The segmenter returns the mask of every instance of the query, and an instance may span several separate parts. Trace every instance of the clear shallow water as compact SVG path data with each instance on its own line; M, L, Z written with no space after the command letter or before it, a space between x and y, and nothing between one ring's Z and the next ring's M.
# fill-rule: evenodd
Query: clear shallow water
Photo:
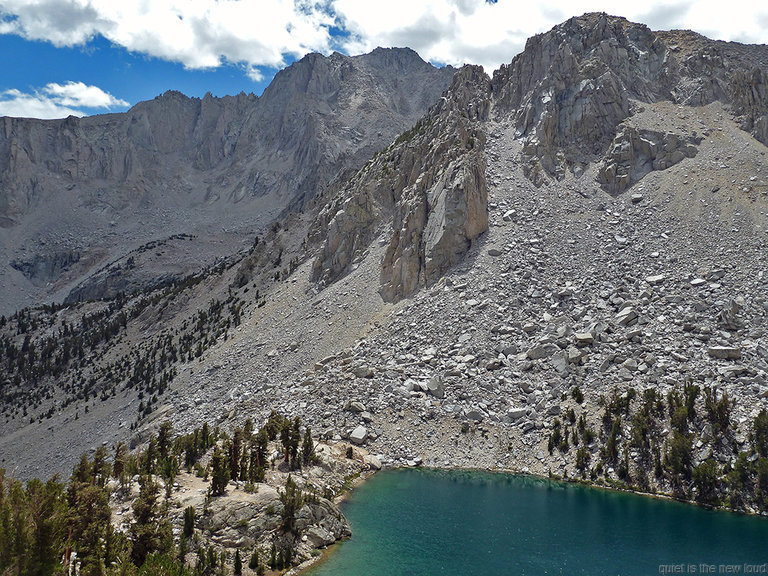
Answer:
M528 576L551 574L574 575L629 575L726 573L719 565L733 566L741 574L768 569L768 525L768 519L705 510L679 503L520 476L480 472L421 470L382 471L357 489L342 507L354 530L352 539L334 547L327 560L309 572L313 576L352 576L481 575Z

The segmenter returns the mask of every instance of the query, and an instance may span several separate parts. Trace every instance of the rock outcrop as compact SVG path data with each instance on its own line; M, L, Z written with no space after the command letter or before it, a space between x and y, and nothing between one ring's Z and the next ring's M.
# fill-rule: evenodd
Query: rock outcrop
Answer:
M653 170L663 170L672 166L687 158L693 158L697 152L696 144L701 141L701 137L691 137L685 138L680 135L649 130L639 130L631 126L625 126L618 131L607 152L598 172L598 181L607 192L615 194L622 192Z
M768 123L765 73L758 68L761 56L768 56L766 48L714 42L691 32L653 32L646 26L603 14L584 14L528 40L525 51L495 72L489 83L477 69L465 68L457 75L449 92L412 131L404 133L392 146L371 161L322 212L315 225L313 238L324 242L313 268L313 279L326 285L345 273L372 249L375 237L385 250L381 268L381 294L385 301L396 301L436 282L446 270L457 264L475 239L487 228L485 166L480 151L484 147L486 121L511 122L522 146L519 160L528 179L539 186L551 179L562 180L569 172L580 178L589 165L598 165L597 182L609 193L620 194L653 170L663 170L695 155L702 137L696 132L677 134L628 122L645 105L662 101L701 106L718 100L732 105L741 127L765 142ZM392 221L392 231L381 223Z
M630 98L653 100L668 95L664 66L666 47L648 28L602 14L588 14L570 20L548 32L529 39L523 53L494 73L492 83L497 115L512 114L518 135L524 140L523 160L527 175L534 183L541 184L548 175L562 180L568 169L579 171L604 150L614 135L615 127L631 113Z
M81 255L76 251L64 251L44 254L37 254L28 259L22 260L14 260L10 263L11 267L19 271L26 277L36 286L42 286L49 282L57 280L63 273L80 260Z
M641 104L666 100L683 105L700 106L716 101L732 105L742 127L763 143L768 143L768 94L764 69L768 49L764 46L750 46L714 41L688 31L653 32L646 26L601 13L573 18L547 32L528 39L524 52L495 72L492 81L495 117L512 116L518 136L524 144L521 160L527 177L539 186L549 178L563 179L569 171L580 176L587 165L599 161L616 136L616 128Z
M748 71L738 71L735 75L732 87L732 98L737 116L740 121L742 129L749 132L762 143L768 145L768 74L764 68L754 68Z
M296 529L307 537L307 543L313 548L325 547L337 541L351 536L351 529L346 519L335 504L321 497L316 503L312 502L306 504L298 511L296 521Z
M374 158L320 214L313 228L313 237L324 241L313 268L313 279L324 284L332 282L342 275L365 253L376 235L380 235L380 244L387 247L381 265L381 296L388 301L395 301L412 294L417 288L434 284L446 270L458 263L474 241L487 229L487 195L483 152L484 136L477 128L478 123L487 119L490 107L488 78L479 67L466 66L457 73L450 88L442 98L413 129L401 135L390 147Z
M211 481L182 471L174 477L172 486L167 486L161 477L152 477L160 488L167 488L164 512L174 534L180 535L184 529L191 529L184 547L187 562L196 560L199 551L206 551L211 547L228 552L231 560L237 550L247 559L255 550L266 556L273 546L291 548L296 564L317 556L318 550L351 536L350 525L335 502L317 494L321 491L329 496L351 478L369 475L368 467L363 461L346 458L342 447L319 445L318 465L305 466L303 472L292 474L286 469L270 469L262 480L251 484L229 481L223 494L214 496L210 493ZM113 527L119 532L129 533L135 521L133 506L140 493L139 476L130 480L109 480ZM286 530L283 497L289 476L294 479L303 501L293 515L294 530ZM194 519L189 527L188 518Z

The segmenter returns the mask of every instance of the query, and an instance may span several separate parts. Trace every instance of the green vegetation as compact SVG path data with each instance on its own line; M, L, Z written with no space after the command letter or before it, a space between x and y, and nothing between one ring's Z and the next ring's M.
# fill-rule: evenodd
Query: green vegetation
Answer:
M296 529L296 514L304 503L304 498L301 491L293 480L289 474L285 487L285 490L280 493L280 499L283 506L281 514L283 521L283 531L295 533Z
M206 470L211 479L211 497L223 494L230 480L263 477L267 462L267 451L270 432L275 437L288 430L288 468L313 465L315 458L311 430L305 430L300 450L294 438L301 438L301 421L273 413L267 423L255 433L252 421L233 431L232 438L206 424L188 434L175 436L170 423L162 423L143 451L129 452L123 443L115 446L113 462L109 463L107 449L100 446L91 460L83 454L66 485L55 476L48 481L32 480L25 485L0 471L0 575L41 576L67 573L71 565L83 576L212 576L226 573L227 558L212 547L202 548L195 527L199 517L191 505L183 511L183 530L175 542L168 515L168 503L174 478L183 467L192 472L206 453L210 454L210 463ZM282 543L275 551L271 567L278 570L291 567L294 556L288 537L297 538L296 515L305 503L318 501L314 493L305 494L290 475L281 494ZM132 505L133 521L125 534L113 529L109 500L109 480L113 478L118 491L127 488L130 477L139 474L139 494ZM248 566L258 574L266 572L259 550L252 550ZM235 575L243 572L243 560L239 550L229 559ZM194 567L186 566L182 560L190 547L197 550L197 562ZM166 484L165 495L161 489L160 479Z
M183 535L188 538L192 537L194 533L195 521L196 516L194 507L188 505L184 512L184 518Z
M548 451L572 455L574 467L581 477L590 480L647 492L662 491L685 500L694 500L704 505L725 507L733 510L768 512L768 411L762 409L750 425L749 444L738 445L731 417L733 404L726 393L688 381L664 398L652 387L639 393L631 387L621 395L616 389L606 398L600 397L599 406L603 408L598 435L588 425L583 395L574 388L570 394L577 406L563 408L563 420L554 419L548 438Z
M196 360L219 340L228 338L229 330L240 325L247 304L264 304L260 298L245 300L230 288L225 298L210 300L206 306L192 312L178 327L162 329L149 337L143 335L139 344L125 347L128 351L119 354L118 349L135 337L133 326L138 318L162 318L167 307L182 304L189 299L193 290L205 280L221 275L237 262L224 262L181 279L174 279L130 297L121 293L108 302L84 302L66 305L48 305L20 310L9 317L0 317L0 370L6 382L0 389L0 412L7 419L21 417L39 421L52 417L56 410L73 404L80 405L88 412L89 404L106 400L128 390L137 391L140 400L137 420L151 413L176 376L179 364ZM293 271L300 261L293 257L286 272ZM93 358L104 358L95 363Z
M233 569L234 576L242 576L242 561L239 549L237 549L235 555Z

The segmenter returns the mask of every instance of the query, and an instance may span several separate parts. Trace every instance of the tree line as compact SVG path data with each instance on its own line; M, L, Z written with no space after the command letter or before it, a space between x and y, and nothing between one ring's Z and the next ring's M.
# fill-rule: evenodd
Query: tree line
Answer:
M184 511L182 533L175 539L168 513L174 480L182 468L210 479L208 499L224 495L231 480L243 481L247 490L263 480L267 469L283 463L291 471L310 465L316 460L310 428L302 429L300 418L289 419L274 411L257 431L251 418L230 434L205 424L190 433L175 436L170 422L163 422L143 450L130 451L124 443L119 443L110 456L105 446L97 448L92 459L83 454L66 483L56 476L44 482L37 479L25 483L8 476L0 468L0 574L11 576L49 576L69 573L76 568L82 576L211 576L225 574L231 559L211 546L203 546L194 536L198 515L192 506ZM247 556L249 567L258 573L290 567L295 559L293 546L285 543L297 540L296 515L305 504L315 501L317 496L303 491L289 475L284 490L280 491L281 538L268 550L253 549ZM114 528L109 500L112 490L128 490L137 475L140 493L132 505L133 520L126 533ZM242 572L243 558L237 549L232 565L235 576ZM198 549L193 565L184 560L194 546Z
M606 474L609 468L615 472L618 484L645 492L664 491L684 500L695 500L702 504L740 511L751 510L768 512L768 412L764 408L753 419L748 438L738 438L732 423L733 400L713 386L703 387L689 380L664 397L651 387L639 394L633 387L621 395L615 390L607 398L601 396L598 403L602 408L602 418L596 430L588 424L585 410L579 416L572 406L554 421L548 437L548 451L571 455L578 474L584 479L614 481ZM696 460L694 447L700 439L706 450L701 462ZM571 394L578 407L584 402L583 393L575 387Z

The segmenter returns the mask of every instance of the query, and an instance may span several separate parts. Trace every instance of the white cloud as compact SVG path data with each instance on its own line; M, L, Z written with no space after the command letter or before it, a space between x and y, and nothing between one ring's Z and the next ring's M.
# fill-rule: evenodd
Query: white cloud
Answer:
M281 67L287 56L300 57L311 51L329 52L336 47L348 53L366 52L377 46L410 46L432 61L457 65L467 62L480 63L489 71L510 60L523 49L527 37L547 30L569 17L592 11L603 11L650 24L653 29L690 28L718 39L768 43L768 29L762 24L768 17L768 10L749 0L650 0L632 3L612 0L546 0L542 2L464 0L150 0L0 0L0 33L14 33L33 40L49 41L58 46L82 45L98 34L128 50L179 63L194 69L216 67L225 62L241 64L247 75L257 81L263 77L259 67ZM339 38L331 33L331 26L347 33Z
M117 98L95 86L90 86L80 82L69 82L65 84L50 83L40 90L28 94L16 89L6 90L0 94L0 116L11 116L47 119L67 117L71 115L76 116L83 116L97 109L110 109L116 107L127 107L130 103ZM91 109L86 112L82 109Z
M284 55L299 57L314 50L327 51L330 45L329 27L335 22L327 3L308 0L272 0L268 3L254 0L128 0L0 0L0 12L3 22L0 32L13 32L31 40L45 40L60 46L72 46L85 43L98 34L129 50L180 63L194 69L215 67L226 61L261 66L279 67L285 64Z
M263 80L264 76L262 72L255 66L248 66L246 69L246 74L251 80L255 82L259 82Z
M343 24L353 35L347 45L354 51L366 51L378 45L412 46L426 59L457 65L469 62L481 64L490 72L501 64L510 62L523 48L528 37L546 31L567 18L589 12L599 11L625 17L633 21L646 23L654 29L690 28L718 39L768 43L768 31L760 23L760 14L768 14L768 10L756 7L756 3L745 0L733 0L727 3L713 0L688 0L627 3L610 0L578 0L534 2L503 0L494 3L463 0L389 0L385 2L361 2L357 0L335 0L334 5Z
M127 107L130 103L115 97L96 86L90 86L80 82L73 82L71 81L63 85L55 83L50 83L42 90L47 94L58 101L60 105L91 108L100 108Z

